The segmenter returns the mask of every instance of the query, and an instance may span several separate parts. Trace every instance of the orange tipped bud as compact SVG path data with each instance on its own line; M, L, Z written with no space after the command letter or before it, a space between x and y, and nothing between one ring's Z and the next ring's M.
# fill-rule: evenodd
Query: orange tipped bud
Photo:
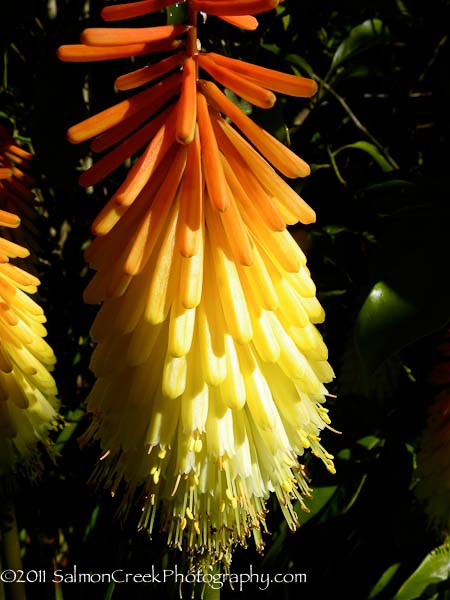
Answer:
M172 90L174 95L181 82L181 74L176 73L152 87L93 116L70 128L67 133L67 139L72 143L80 143L104 132L148 106L149 103L155 103L155 96L164 95L168 90Z
M202 90L212 105L231 119L244 134L273 165L287 177L292 178L303 177L309 175L310 171L309 167L301 158L296 155L283 144L264 130L250 119L211 82L201 81L200 84Z
M202 236L203 208L203 184L201 164L201 153L199 133L197 126L193 143L188 146L187 164L180 191L180 205L178 229L177 233L179 250L182 255L186 257L191 257L199 253Z
M175 126L174 119L166 119L165 121L149 145L130 170L125 180L114 195L116 202L120 205L126 206L131 205L150 179L155 170L161 162L175 142Z
M29 256L30 252L26 248L6 239L0 237L0 251L4 254L9 258L25 258Z
M125 272L130 275L135 275L139 273L147 262L164 227L179 186L185 168L186 162L187 149L180 146L172 162L166 178L162 183L149 208L146 212L135 231L129 246L128 255L124 265Z
M153 65L146 66L142 68L116 78L115 83L116 90L129 90L144 85L165 75L178 66L181 65L184 53L181 51L160 61Z
M270 198L254 174L252 169L241 154L224 133L217 120L213 118L213 125L220 149L226 158L231 168L239 183L238 189L233 190L241 203L245 205L251 203L258 208L259 213L269 228L275 231L282 231L286 228L286 223ZM298 222L297 218L292 224ZM230 181L228 174L226 178Z
M257 29L258 23L257 19L252 16L248 15L244 15L240 16L219 16L222 20L232 25L240 28L246 30L253 31Z
M25 173L20 169L16 167L12 167L11 172L12 170L12 175L19 181L23 183L26 187L32 188L36 186L37 185L37 181L31 176L26 173Z
M174 50L183 44L180 40L169 39L161 42L141 43L132 43L127 45L113 46L90 46L82 44L66 45L60 46L57 51L57 55L60 60L64 62L91 62L107 60L118 59Z
M309 224L315 221L315 212L274 170L254 148L246 141L221 117L217 117L217 121L230 142L232 143L238 153L247 163L256 178L267 192L272 197L276 207L284 217L286 223L293 224L299 221L305 224Z
M167 26L140 28L89 28L84 30L80 37L81 42L87 45L94 46L107 46L122 45L157 42L163 41L177 36L187 31L188 26L184 25L165 25Z
M99 160L79 177L79 184L85 187L94 185L106 177L116 169L128 158L134 154L150 140L152 139L164 123L172 111L171 106L160 115L154 119L144 127L128 138Z
M230 195L227 182L226 182L216 138L212 126L206 97L198 92L197 99L198 121L202 151L202 155L203 171L205 175L207 188L212 203L215 208L220 211L224 211L228 209L230 205Z
M183 76L180 99L178 103L176 130L176 138L179 143L188 144L193 141L195 133L197 112L196 69L195 60L191 57L187 57L183 65Z
M233 16L259 14L273 9L279 4L279 0L190 0L190 8L195 11L200 11L211 15L222 16Z
M284 73L242 61L234 59L214 53L209 53L206 55L216 63L235 72L244 76L249 80L254 82L265 88L281 93L297 97L312 97L317 91L318 87L316 82L312 79Z
M7 179L11 177L12 175L13 174L11 169L9 168L0 168L0 179Z
M247 228L244 223L237 207L235 198L233 192L230 196L231 200L230 209L223 213L220 213L221 220L233 252L236 256L238 262L244 266L252 266L254 258L253 251L253 245L249 237ZM222 162L224 167L224 171L228 182L230 182L230 188L232 192L234 191L231 185L231 168L224 156L222 154Z
M252 104L261 108L272 108L276 101L276 98L274 94L261 86L253 83L236 73L225 67L218 65L205 54L200 54L197 58L198 64L214 78L227 88L233 91L239 96Z
M161 10L173 4L173 0L143 0L136 2L132 2L128 4L120 4L104 7L100 13L104 21L112 21L123 20L140 16Z
M16 157L19 157L28 161L33 160L33 155L29 152L18 146L12 143L8 142L1 144L1 148L5 150L12 154L12 159L14 162Z
M13 228L17 228L20 224L21 220L18 216L12 213L2 210L0 210L0 226L8 227Z

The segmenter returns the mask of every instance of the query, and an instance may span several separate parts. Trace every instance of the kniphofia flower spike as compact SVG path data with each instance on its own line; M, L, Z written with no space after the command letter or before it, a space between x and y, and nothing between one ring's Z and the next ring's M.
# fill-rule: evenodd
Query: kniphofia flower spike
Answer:
M29 256L29 250L12 240L15 236L5 234L0 239L0 479L13 473L25 470L29 473L39 470L39 454L36 449L38 442L48 444L48 432L57 422L57 390L51 372L55 363L53 351L44 339L47 333L44 324L46 320L42 308L28 295L36 293L39 283L38 278L11 263L10 259L23 259ZM29 207L26 202L31 197L35 181L27 172L33 156L16 143L2 125L0 131L0 225L2 232L19 228L21 221L19 216L9 211L12 207L29 217Z
M82 46L63 46L58 53L63 60L100 60L153 52L166 52L158 61L118 77L116 87L120 90L144 89L68 130L68 139L75 143L90 140L93 152L105 152L80 178L81 185L95 185L131 156L137 156L125 179L93 222L94 239L85 256L97 272L85 291L86 302L102 304L91 332L97 344L90 366L98 378L87 401L94 418L84 440L98 439L103 453L92 479L114 493L121 488L123 514L138 500L143 508L139 526L152 531L157 512L170 544L185 549L204 565L221 560L228 565L234 544L246 545L249 535L262 549L268 495L273 491L292 530L299 524L294 501L307 511L303 498L311 493L303 465L297 460L308 448L334 473L333 458L320 444L320 431L330 423L324 401L333 372L327 361L327 349L315 325L324 318L303 253L286 229L286 225L313 222L316 214L283 179L308 176L309 165L244 114L213 81L202 78L202 72L257 107L271 108L278 92L306 98L316 93L316 82L199 50L196 12L202 11L251 30L257 23L253 15L274 7L274 0L187 0L188 20L185 25L155 28L89 29L82 33ZM145 0L105 7L102 14L106 20L126 19L164 8L169 1Z

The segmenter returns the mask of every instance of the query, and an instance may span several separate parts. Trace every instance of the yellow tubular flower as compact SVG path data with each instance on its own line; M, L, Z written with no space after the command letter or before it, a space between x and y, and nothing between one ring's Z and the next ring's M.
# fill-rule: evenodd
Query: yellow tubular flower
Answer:
M29 257L29 250L5 237L0 237L0 477L19 471L28 466L36 467L39 462L36 453L37 442L48 443L48 430L55 425L57 417L56 385L50 373L55 363L53 351L44 340L46 330L43 324L46 320L42 308L28 296L36 292L40 282L37 278L9 262L10 259ZM26 197L25 191L32 192L25 186L33 180L22 169L32 156L14 143L7 132L1 128L0 134L0 200L3 206L16 205L19 209ZM10 212L0 209L0 227L16 229L20 224L20 217Z
M243 114L213 82L199 78L200 69L254 105L269 108L275 101L274 91L301 97L313 96L317 86L313 81L197 50L196 11L204 11L249 29L255 14L274 7L276 0L187 0L189 23L172 35L173 53L154 64L118 77L117 89L131 89L151 83L150 87L72 127L67 134L71 142L91 140L91 149L107 153L80 177L83 185L96 183L142 149L125 180L92 223L95 237L85 256L96 272L85 292L85 301L102 305L91 329L96 346L90 363L97 380L86 402L94 418L82 441L98 440L103 453L92 478L101 488L124 491L120 511L123 515L136 500L143 507L139 526L151 532L157 515L170 545L186 550L204 567L219 560L228 566L233 547L253 537L259 550L263 548L267 498L274 491L291 530L299 524L294 502L307 511L303 498L311 495L304 467L298 459L308 448L334 474L333 457L321 446L320 433L330 422L324 403L327 383L335 376L327 360L327 349L315 325L324 319L303 253L286 229L287 224L314 222L315 213L278 173L293 178L309 175L309 165ZM124 56L120 50L149 42L152 32L131 29L90 30L82 36L84 55L98 60L99 43L108 43L109 58ZM105 8L101 14L107 20L127 19L169 6L168 0L144 0ZM59 54L64 61L80 55L80 48L62 47Z

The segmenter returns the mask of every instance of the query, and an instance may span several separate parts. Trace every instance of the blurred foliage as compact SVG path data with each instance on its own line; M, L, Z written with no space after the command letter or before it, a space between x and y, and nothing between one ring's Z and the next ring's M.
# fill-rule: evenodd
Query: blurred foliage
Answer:
M294 184L319 215L316 225L291 229L308 254L309 265L328 318L322 329L337 376L329 401L334 427L343 433L325 432L325 446L336 455L337 475L333 477L312 461L309 470L315 491L310 514L300 514L303 525L295 535L288 531L279 508L272 502L266 556L260 557L251 549L238 549L231 569L237 573L256 572L308 574L306 584L273 584L265 591L250 583L243 591L269 598L423 599L449 600L449 556L443 532L429 529L426 514L414 495L416 459L428 407L436 391L426 377L436 359L439 333L449 321L450 291L448 238L450 178L448 163L450 139L450 83L449 0L387 0L341 0L286 0L274 13L262 14L257 32L242 32L210 17L201 30L202 46L269 67L314 77L320 90L310 102L280 96L272 112L253 109L252 116L313 165L311 177ZM64 132L72 124L114 102L113 78L129 68L126 60L77 65L59 64L54 53L60 43L76 43L81 29L98 24L103 0L17 0L3 5L0 18L0 117L36 152L35 164L46 211L41 220L40 295L48 317L49 340L58 358L56 377L67 425L55 441L60 456L48 464L40 484L19 486L15 496L25 569L62 569L98 573L121 569L135 573L164 568L178 560L157 538L150 541L134 530L132 517L125 525L114 521L115 500L93 492L86 484L97 456L97 448L80 449L77 440L87 426L83 403L93 379L88 367L92 347L88 332L97 308L84 305L81 294L90 277L82 256L90 238L89 225L121 177L118 172L104 185L83 191L76 181L89 159L87 147L72 147L65 141ZM57 600L147 598L154 592L177 598L178 586L144 585L55 585L49 582L27 586L29 598ZM165 14L139 19L139 24L164 22ZM225 585L220 596L230 598L240 593Z

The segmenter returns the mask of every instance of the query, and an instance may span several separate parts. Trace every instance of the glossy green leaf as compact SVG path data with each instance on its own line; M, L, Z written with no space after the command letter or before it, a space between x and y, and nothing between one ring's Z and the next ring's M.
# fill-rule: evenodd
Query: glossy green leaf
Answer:
M187 6L183 3L176 3L166 8L167 24L177 24L185 22L187 15Z
M343 151L348 150L359 150L369 154L372 159L376 162L383 172L388 172L393 171L393 167L386 159L377 147L373 144L369 142L365 141L359 141L354 143L343 146L334 152L335 157L336 156Z
M369 597L368 595L368 600L371 600L380 594L387 586L395 575L399 568L401 563L395 563L386 569L376 584L371 591Z
M337 486L321 486L313 489L313 499L306 501L310 512L307 513L301 510L297 502L295 508L299 517L300 523L302 527L315 516L319 514L328 503L332 499L338 488ZM270 547L263 557L261 564L262 568L268 568L279 560L279 556L283 555L283 550L286 546L288 538L290 532L286 522L282 522Z
M309 77L313 77L314 72L311 66L306 59L297 54L290 53L285 56L286 61L290 63L294 66L299 68L302 72L306 73Z
M384 281L379 281L372 289L365 301L359 313L355 328L355 340L359 355L369 375L373 373L385 360L409 344L430 332L444 326L448 320L450 309L441 306L441 310L436 310L432 303L434 297L426 295L415 281L411 281L411 286L409 290L398 291ZM430 286L427 286L431 294Z
M55 445L56 447L61 448L71 439L75 432L82 418L85 413L82 409L77 409L68 413L65 420L64 427L59 434L56 440Z
M346 513L350 510L357 500L367 480L367 474L364 474L361 478L355 491L348 502L342 510L342 514Z
M331 499L334 495L337 489L337 486L322 486L314 489L313 494L313 499L307 503L310 510L310 512L306 513L302 511L298 511L300 520L302 525L303 525L319 513Z
M379 44L385 42L385 30L383 22L379 19L376 18L367 20L353 28L349 35L338 47L334 55L331 66L331 71L334 71L346 61Z
M369 450L371 450L383 444L383 440L382 440L378 437L374 435L369 435L363 438L362 438L357 441L357 444L360 445Z
M450 546L448 543L440 546L428 554L413 574L406 580L398 591L393 600L413 600L418 599L428 586L450 580Z
M435 204L432 208L426 204L401 211L390 222L390 230L381 241L381 254L379 258L379 279L367 296L357 318L355 328L355 341L358 354L367 375L371 375L385 360L413 342L445 326L450 319L450 279L447 272L448 242L447 224L449 219L449 211L445 204L441 205L439 197L435 194Z

